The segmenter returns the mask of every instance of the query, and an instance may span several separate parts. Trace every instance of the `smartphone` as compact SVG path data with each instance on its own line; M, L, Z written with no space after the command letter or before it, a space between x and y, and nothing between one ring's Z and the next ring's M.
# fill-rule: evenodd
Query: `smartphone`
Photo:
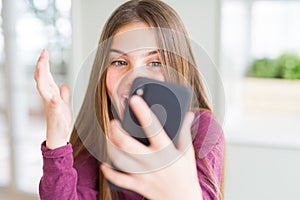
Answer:
M132 95L137 95L141 96L148 105L153 113L154 113L160 122L163 128L175 145L177 146L178 138L179 133L186 113L189 109L191 101L192 95L192 91L189 87L169 82L164 82L152 79L141 77L137 77L133 82L129 96L129 100ZM131 136L147 146L150 144L143 129L134 114L130 107L128 102L126 102L124 112L123 119L121 123L124 130L126 130Z
M164 82L142 77L137 77L133 82L129 95L129 100L132 95L137 95L141 96L161 123L162 127L176 146L177 146L178 142L178 138L183 121L186 113L189 109L191 101L192 95L192 91L189 87L169 82ZM125 104L123 119L121 123L124 130L125 130L134 138L140 142L147 146L151 144L150 143L146 136L145 132L136 118L127 101ZM108 181L109 185L112 189L116 190L129 191L115 185ZM112 162L111 164L117 171L122 172Z

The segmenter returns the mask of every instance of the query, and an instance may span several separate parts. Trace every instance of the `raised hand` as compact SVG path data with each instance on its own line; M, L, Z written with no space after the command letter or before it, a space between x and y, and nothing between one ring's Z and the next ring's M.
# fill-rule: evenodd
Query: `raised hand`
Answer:
M47 128L46 143L47 148L54 149L63 146L67 144L68 138L70 132L71 120L71 112L69 98L70 100L70 91L68 86L64 84L59 88L53 79L50 69L49 58L49 54L47 50L43 50L37 62L34 77L38 91L43 101L44 108L46 115Z

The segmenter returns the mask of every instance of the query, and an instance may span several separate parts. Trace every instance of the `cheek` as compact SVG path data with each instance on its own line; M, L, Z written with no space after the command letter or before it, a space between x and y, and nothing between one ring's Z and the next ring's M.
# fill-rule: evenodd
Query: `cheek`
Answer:
M163 71L161 68L160 70L148 73L149 74L145 77L150 78L151 78L155 80L161 81L165 81L164 74L163 75Z
M107 92L111 100L114 94L115 96L117 91L114 91L119 88L119 89L122 88L122 83L124 83L124 79L123 79L126 74L126 70L117 70L113 68L108 68L106 75L106 86Z
M163 73L161 71L161 73L157 75L157 80L161 81L165 81L165 79Z
M110 100L111 98L113 93L113 89L114 89L116 83L116 79L115 75L111 72L112 71L108 69L106 75L106 86L107 92L109 96Z

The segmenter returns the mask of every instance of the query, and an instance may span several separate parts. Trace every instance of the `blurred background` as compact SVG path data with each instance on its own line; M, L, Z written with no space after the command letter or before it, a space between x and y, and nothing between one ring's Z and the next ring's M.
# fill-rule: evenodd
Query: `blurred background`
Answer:
M203 47L216 65L221 76L223 85L225 93L225 107L221 101L213 102L217 114L225 110L225 119L222 123L224 129L227 145L225 179L225 200L300 199L299 185L300 175L300 102L300 0L190 0L184 1L164 0L180 14L192 40ZM33 75L37 59L42 49L48 49L51 57L51 69L57 84L66 83L72 88L83 61L96 46L102 27L113 9L125 1L119 0L110 1L91 0L87 1L79 0L1 0L0 5L1 16L0 21L0 199L38 199L38 185L42 172L42 158L39 145L45 140L45 121L42 103L36 90ZM216 95L221 94L219 86L212 89ZM206 79L215 80L215 73Z

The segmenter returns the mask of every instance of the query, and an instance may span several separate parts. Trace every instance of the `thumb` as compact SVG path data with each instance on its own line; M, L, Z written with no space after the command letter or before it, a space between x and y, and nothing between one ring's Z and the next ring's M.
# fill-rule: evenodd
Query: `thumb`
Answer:
M60 86L60 95L62 99L65 103L69 104L70 96L70 91L69 87L65 84L62 84L61 88Z

